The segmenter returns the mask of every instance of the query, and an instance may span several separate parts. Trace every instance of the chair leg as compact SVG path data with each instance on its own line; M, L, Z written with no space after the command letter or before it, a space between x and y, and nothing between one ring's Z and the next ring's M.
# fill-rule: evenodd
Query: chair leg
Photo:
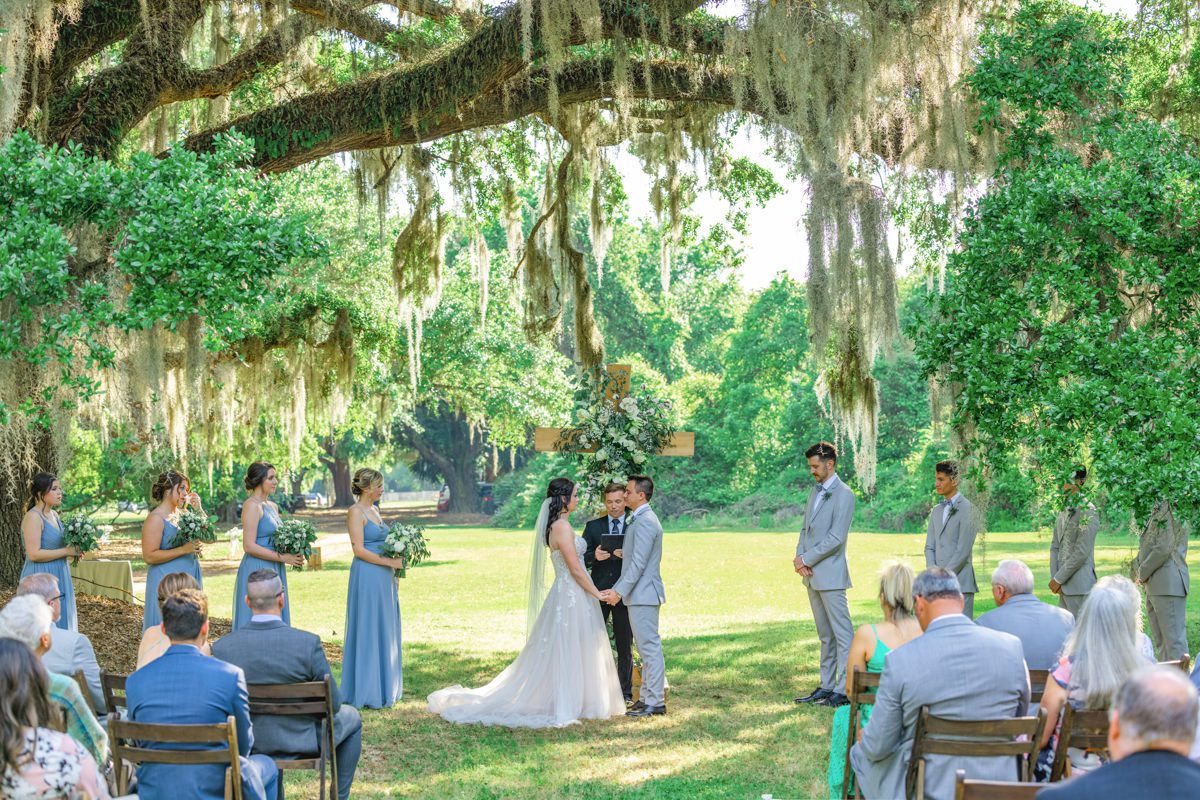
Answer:
M284 800L284 772L281 770L277 770L277 793L276 800Z

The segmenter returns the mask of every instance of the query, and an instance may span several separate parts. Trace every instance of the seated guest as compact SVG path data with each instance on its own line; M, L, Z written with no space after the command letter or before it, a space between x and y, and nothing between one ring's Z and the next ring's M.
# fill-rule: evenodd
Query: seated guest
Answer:
M906 563L898 561L884 563L880 578L878 598L883 617L882 623L859 626L850 646L847 673L846 696L853 696L854 668L867 672L882 673L887 653L921 635L922 630L914 614L914 600L912 594L914 575L912 568ZM849 743L850 705L841 705L835 711L832 725L828 783L831 798L841 798L843 794L845 759ZM862 726L869 722L872 705L863 704L859 711Z
M165 724L222 724L231 715L236 721L239 754L251 754L253 741L246 684L241 669L202 654L199 647L208 639L208 600L201 590L185 589L168 596L162 607L162 626L172 644L163 655L129 676L126 685L128 716L133 722ZM186 765L164 764L142 764L137 768L138 794L143 800L161 798L176 800L211 800L224 797L225 767L219 764ZM240 755L242 784L244 797L265 800L276 796L278 772L271 758L260 755ZM182 746L158 745L169 749L186 749Z
M285 590L277 572L271 568L250 572L244 601L253 616L243 627L220 638L213 646L213 656L242 669L248 684L287 684L322 680L332 673L318 636L289 626L282 618L286 602ZM253 719L255 738L254 752L278 758L311 754L319 751L317 722L310 717L255 715ZM335 680L332 685L335 716L333 721L338 779L338 798L348 798L361 749L362 723L359 711L352 706L341 704Z
M1048 717L1039 745L1041 749L1035 771L1035 778L1041 782L1049 779L1062 711L1067 704L1078 710L1108 709L1120 686L1136 669L1154 662L1143 651L1138 634L1140 607L1130 581L1120 576L1106 576L1095 584L1085 600L1076 626L1068 638L1063 656L1046 685L1041 704ZM1094 769L1102 763L1102 756L1073 749L1069 751L1073 773Z
M164 632L162 624L158 624L144 630L138 650L137 667L139 669L164 654L170 646L170 640ZM172 572L162 577L156 592L156 599L161 619L161 609L167 598L174 593L184 589L200 589L199 585L191 574L184 572ZM211 655L211 646L206 640L199 648L204 655Z
M106 782L92 755L69 736L52 729L58 715L48 699L49 685L48 675L39 659L25 644L10 638L0 638L0 756L3 760L3 768L0 772L0 796L9 800L32 800L46 798L69 800L108 800L109 794Z
M1074 618L1069 611L1040 601L1033 593L1034 577L1028 566L1019 560L1003 560L996 568L991 577L992 591L997 607L979 617L975 623L984 627L1014 635L1021 641L1027 666L1031 669L1052 669L1058 662L1068 635L1074 627Z
M106 733L91 710L74 678L48 671L48 686L49 700L63 709L67 727L66 732L77 742L85 747L102 769L108 764L108 742ZM42 660L52 645L53 612L43 599L35 594L13 598L0 612L0 636L20 641Z
M41 660L48 671L70 676L82 671L86 681L91 707L96 711L99 719L103 724L106 707L100 676L100 670L92 644L85 634L56 626L52 627L52 647ZM32 594L41 596L51 608L55 624L60 620L62 595L56 576L48 573L34 573L23 578L18 585L16 596Z
M1020 641L1010 635L977 626L963 614L964 598L955 574L945 568L931 567L919 575L913 585L916 616L924 634L888 653L871 717L859 740L851 749L851 763L865 798L899 798L905 796L905 779L920 709L926 705L933 716L961 720L993 720L1022 716L1028 708L1030 688ZM953 797L956 770L963 769L969 778L1012 781L1017 779L1016 759L1010 757L958 757L931 755L925 759L925 796L931 798Z
M1087 774L1042 789L1037 793L1038 800L1126 800L1130 798L1185 798L1200 795L1200 766L1188 759L1187 755L1196 737L1200 704L1196 689L1175 667L1149 666L1138 670L1119 689L1110 712L1108 749L1112 762Z

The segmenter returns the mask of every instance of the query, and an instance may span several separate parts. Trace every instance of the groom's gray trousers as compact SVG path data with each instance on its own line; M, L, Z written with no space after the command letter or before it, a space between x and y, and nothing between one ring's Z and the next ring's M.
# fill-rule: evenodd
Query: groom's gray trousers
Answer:
M846 671L850 646L853 640L854 632L844 589L822 591L806 586L820 643L820 687L827 691L846 694Z
M661 642L658 632L660 605L627 605L632 630L639 654L642 660L642 681L639 699L648 706L665 706L665 664Z

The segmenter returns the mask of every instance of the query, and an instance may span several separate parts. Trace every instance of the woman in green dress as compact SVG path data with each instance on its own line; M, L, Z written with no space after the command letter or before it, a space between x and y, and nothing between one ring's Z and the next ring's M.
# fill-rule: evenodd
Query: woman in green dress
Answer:
M859 626L851 645L847 668L847 697L852 695L854 668L874 673L883 672L886 654L923 633L914 614L914 601L912 595L914 572L908 564L900 561L889 561L883 565L880 577L879 603L883 613L883 622ZM850 705L842 705L835 710L832 726L828 774L829 796L835 800L842 798L846 773L846 756L850 741ZM863 704L859 711L860 724L865 727L869 719L872 706Z

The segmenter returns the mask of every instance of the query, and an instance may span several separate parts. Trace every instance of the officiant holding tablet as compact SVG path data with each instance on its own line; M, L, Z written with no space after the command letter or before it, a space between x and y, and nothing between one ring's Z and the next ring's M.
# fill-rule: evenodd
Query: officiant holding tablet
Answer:
M620 578L622 566L622 547L626 521L625 484L611 483L605 489L604 499L606 514L587 523L584 532L587 548L584 555L585 564L589 569L596 588L602 590L612 588ZM632 632L627 608L623 601L612 605L600 603L606 626L611 613L617 654L617 670L622 692L627 703L632 701Z

